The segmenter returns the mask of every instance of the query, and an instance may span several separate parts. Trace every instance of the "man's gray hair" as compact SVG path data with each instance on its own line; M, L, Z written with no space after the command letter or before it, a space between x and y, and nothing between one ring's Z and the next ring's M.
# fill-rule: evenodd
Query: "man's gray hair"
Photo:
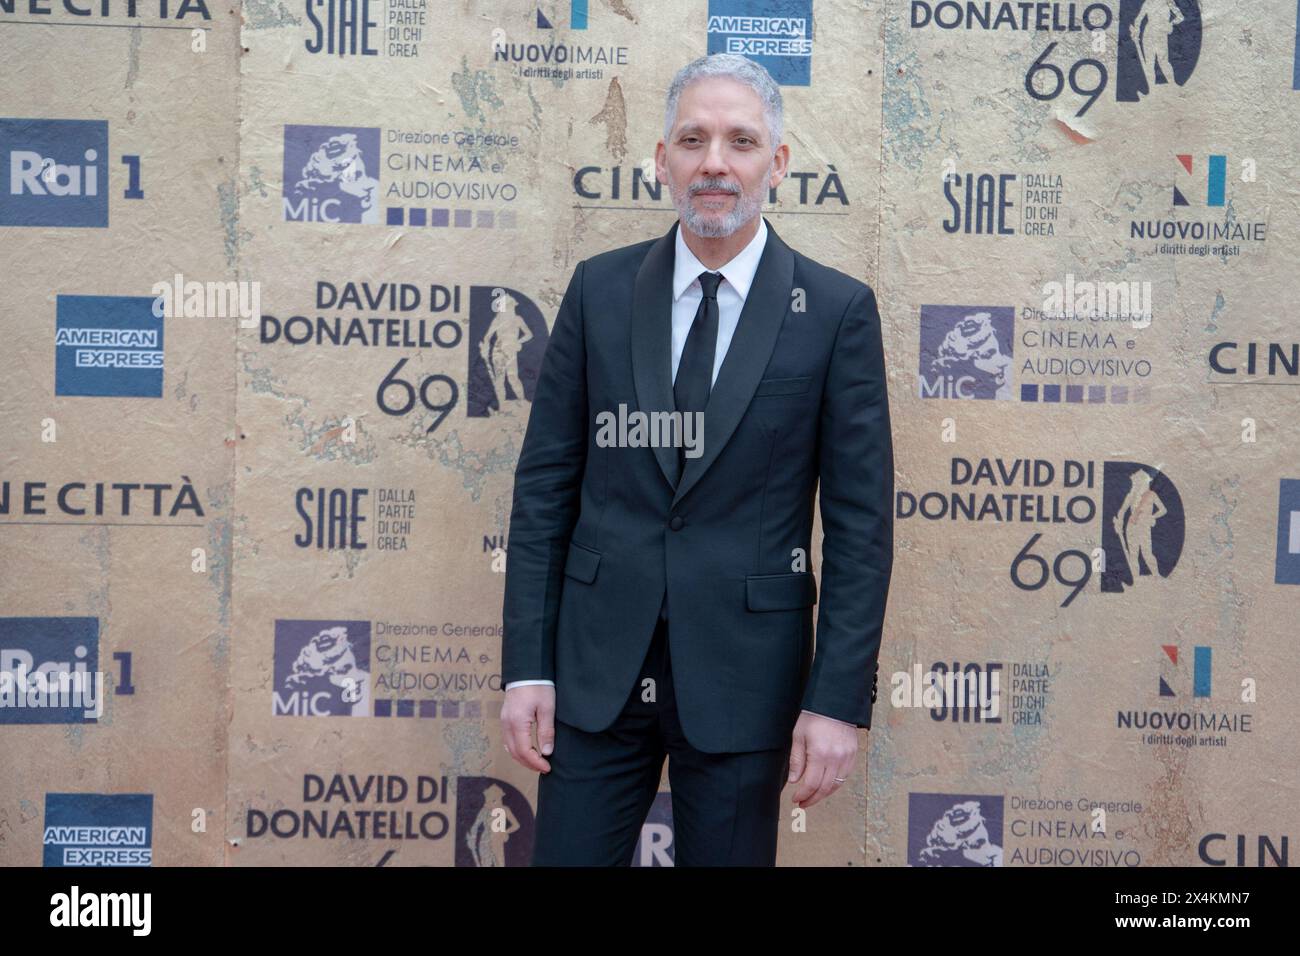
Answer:
M695 60L678 71L669 88L666 103L664 137L667 143L676 120L678 101L683 90L695 81L712 77L728 77L750 86L760 97L771 140L771 148L773 152L781 142L783 127L783 101L779 86L764 67L751 59L737 54L715 53Z

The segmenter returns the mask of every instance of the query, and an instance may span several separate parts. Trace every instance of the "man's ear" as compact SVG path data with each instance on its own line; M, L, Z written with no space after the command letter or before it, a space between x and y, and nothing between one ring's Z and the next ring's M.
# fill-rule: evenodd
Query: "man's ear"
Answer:
M660 139L657 143L655 153L655 165L656 179L659 184L667 184L666 157L666 148L664 140Z
M769 188L775 188L785 177L788 171L788 167L790 152L788 144L782 143L775 151L773 159L773 171L769 181Z

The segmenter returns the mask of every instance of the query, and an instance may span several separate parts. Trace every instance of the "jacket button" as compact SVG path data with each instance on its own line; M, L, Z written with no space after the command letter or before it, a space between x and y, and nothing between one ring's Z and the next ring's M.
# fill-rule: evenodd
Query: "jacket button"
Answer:
M685 522L683 518L679 515L674 515L669 522L669 527L675 531L679 530L684 526Z

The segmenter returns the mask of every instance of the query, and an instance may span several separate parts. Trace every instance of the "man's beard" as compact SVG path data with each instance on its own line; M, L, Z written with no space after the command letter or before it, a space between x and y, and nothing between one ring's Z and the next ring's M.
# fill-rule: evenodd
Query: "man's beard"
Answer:
M693 184L685 191L677 189L671 175L669 185L674 204L682 221L691 232L703 238L722 238L730 235L760 212L767 186L774 169L774 156L766 175L748 195L736 184L708 176L701 182ZM702 213L696 210L690 201L692 196L700 191L729 191L738 196L731 211L727 213Z

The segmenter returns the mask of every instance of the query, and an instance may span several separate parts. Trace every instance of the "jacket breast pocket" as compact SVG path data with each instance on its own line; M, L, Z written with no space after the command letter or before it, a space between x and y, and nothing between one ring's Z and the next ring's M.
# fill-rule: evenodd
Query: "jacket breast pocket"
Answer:
M599 552L576 543L570 542L563 574L584 583L592 583L595 579L602 554Z
M776 378L763 379L759 383L753 397L803 394L807 391L811 382L811 376L804 376L800 377Z
M798 609L816 604L817 591L815 577L811 571L778 574L750 575L746 577L746 596L747 606L750 611L770 611Z

